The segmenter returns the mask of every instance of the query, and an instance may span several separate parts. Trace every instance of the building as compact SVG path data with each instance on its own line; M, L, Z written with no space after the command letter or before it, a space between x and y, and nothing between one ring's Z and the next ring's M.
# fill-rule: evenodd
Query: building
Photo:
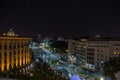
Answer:
M75 40L72 39L68 40L68 52L71 53L75 53L77 46L77 41Z
M86 39L72 40L70 40L68 42L68 49L70 53L78 54L79 55L81 59L81 63L86 64L83 66L91 69L101 68L102 67L104 62L109 60L110 57L116 57L120 55L120 41L117 39L112 39L108 38L110 39L104 38L90 38Z
M19 37L21 36L16 35L12 29L10 29L10 30L6 35L5 33L1 36L0 37L0 71L3 72L8 71L13 68L17 68L22 67L30 63L31 59L30 53L29 50L29 44L31 40L31 38L23 37Z

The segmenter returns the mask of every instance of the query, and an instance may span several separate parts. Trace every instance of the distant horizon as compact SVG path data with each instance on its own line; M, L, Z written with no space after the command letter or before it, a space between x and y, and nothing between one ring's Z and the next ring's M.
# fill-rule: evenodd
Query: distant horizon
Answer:
M54 37L54 38L58 37L59 39L59 37L68 38L75 38L88 37L94 37L98 35L101 37L120 37L120 35L116 36L118 35L111 35L113 36L109 35L104 35L96 34L92 35L94 34L89 35L91 34L87 35L76 36L72 36L68 35L70 36L66 35L68 36L62 35L55 35L43 34L39 33L41 34L38 33L34 34L24 34L24 32L23 32L19 34L12 28L16 35L17 33L18 36L22 36L35 37L36 35L40 35L46 37ZM1 33L0 31L0 33L1 37L3 33L4 33L8 34L7 33L9 30L6 32L5 32Z

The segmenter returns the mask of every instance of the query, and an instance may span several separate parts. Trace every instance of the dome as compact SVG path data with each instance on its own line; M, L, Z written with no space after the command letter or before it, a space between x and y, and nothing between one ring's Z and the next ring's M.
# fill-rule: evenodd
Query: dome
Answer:
M15 36L15 34L13 30L11 28L9 32L8 30L7 36Z

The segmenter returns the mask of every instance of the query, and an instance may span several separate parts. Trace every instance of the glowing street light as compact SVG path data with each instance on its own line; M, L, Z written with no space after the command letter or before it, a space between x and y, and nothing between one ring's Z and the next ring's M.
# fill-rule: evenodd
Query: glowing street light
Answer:
M101 76L100 80L104 80L103 76L102 78Z

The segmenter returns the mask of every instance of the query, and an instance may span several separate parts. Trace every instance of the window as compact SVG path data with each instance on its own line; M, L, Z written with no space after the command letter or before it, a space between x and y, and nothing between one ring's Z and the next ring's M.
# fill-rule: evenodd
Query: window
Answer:
M10 44L9 48L12 49L12 42L10 42L10 43L9 46Z
M14 43L14 49L16 49L16 45Z
M4 69L6 72L7 68L7 65L4 65Z
M106 54L105 56L106 60L108 58Z
M99 57L99 54L96 55Z
M15 57L16 53L14 50L14 55Z
M99 62L97 62L98 67L99 66Z
M97 60L99 63L99 58Z
M120 53L118 52L117 52L118 56Z
M23 50L22 49L21 54L23 54Z
M2 44L0 42L0 50L2 50Z
M99 48L97 51L98 52L100 52Z
M10 63L12 63L12 58L10 56Z
M28 50L25 50L25 54L27 51Z
M102 61L105 59L101 58L101 62Z
M101 54L101 57L103 57L103 54Z
M103 51L105 50L101 50L101 53L105 52Z
M12 52L10 52L9 55L12 56Z
M14 56L14 62L16 62L16 58Z
M21 48L24 48L24 44L21 44Z
M1 52L0 54L0 60L1 58Z
M18 49L18 55L20 55L20 51Z
M26 42L24 46L27 47L27 43Z
M20 44L18 44L18 50L20 48Z
M5 59L4 61L5 65L7 63L7 59Z
M117 53L118 52L114 52L112 53L116 55Z
M115 49L118 50L118 48Z
M7 49L7 44L5 42L4 47L4 49Z
M0 61L0 65L2 61L2 60L1 58Z
M9 48L12 49L12 45L10 45Z
M87 56L88 55L94 56L94 53L92 52L87 52Z
M20 57L18 57L18 62L20 59Z
M94 49L92 48L88 48L87 51L95 52L94 51Z
M9 55L12 60L12 52L10 52Z
M7 52L4 53L4 58L7 58Z

